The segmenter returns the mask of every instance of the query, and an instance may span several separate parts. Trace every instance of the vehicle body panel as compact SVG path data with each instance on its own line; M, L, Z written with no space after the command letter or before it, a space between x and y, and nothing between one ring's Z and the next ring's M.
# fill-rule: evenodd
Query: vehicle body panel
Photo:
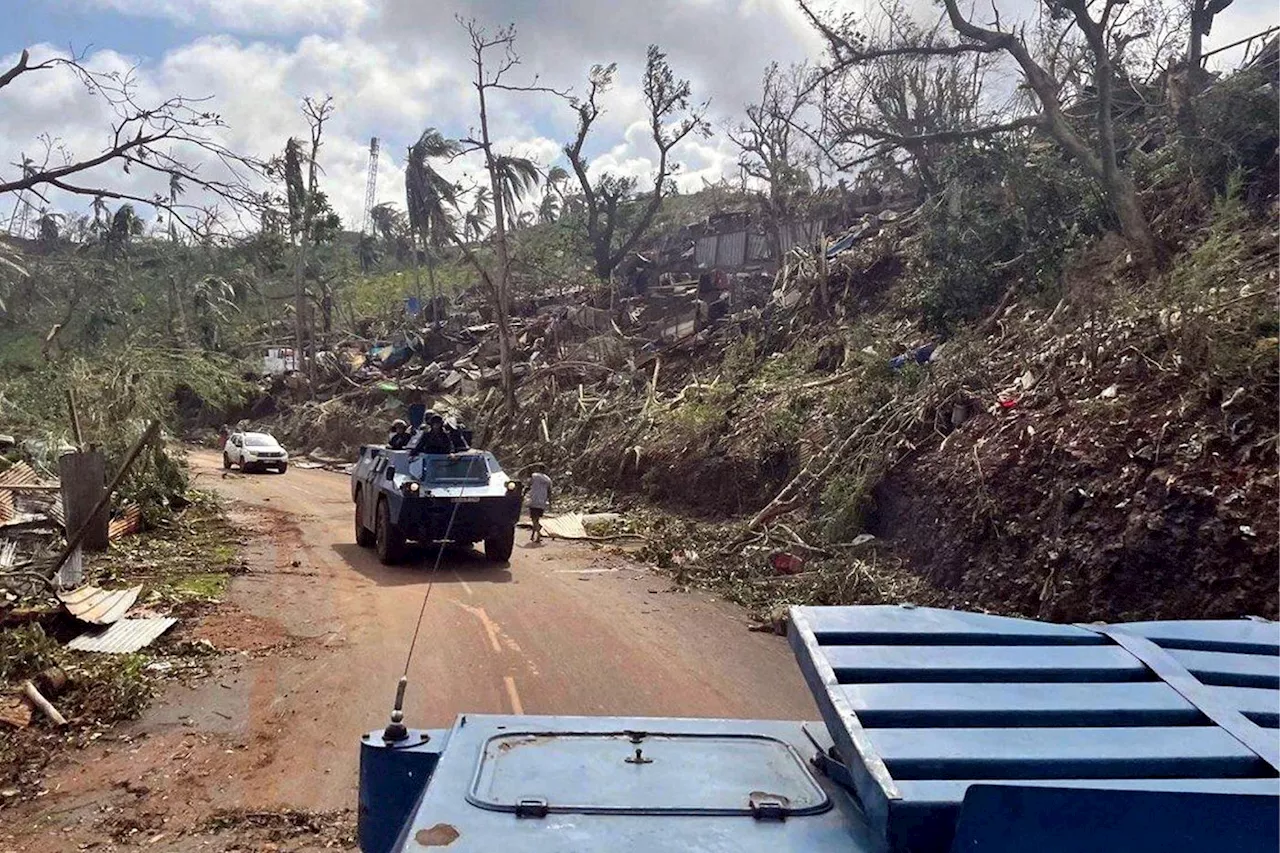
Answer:
M824 722L463 715L446 735L386 740L380 730L362 738L360 840L364 853L398 853L447 846L452 851L814 851L818 853L971 853L976 850L1052 853L1273 853L1280 833L1280 779L1275 752L1280 701L1280 625L1260 619L1117 625L1050 625L1029 620L924 608L883 606L792 608L789 638Z
M514 527L518 521L523 493L507 476L491 452L471 450L450 454L422 454L370 445L362 447L351 475L352 500L359 502L363 519L374 519L379 500L386 501L391 520L409 539L421 542L449 541L461 544L475 543ZM419 487L416 493L405 492L411 483Z
M230 464L238 465L244 470L255 468L275 468L283 471L287 466L290 456L283 446L273 437L266 433L246 432L235 432L229 436L223 448L224 457Z

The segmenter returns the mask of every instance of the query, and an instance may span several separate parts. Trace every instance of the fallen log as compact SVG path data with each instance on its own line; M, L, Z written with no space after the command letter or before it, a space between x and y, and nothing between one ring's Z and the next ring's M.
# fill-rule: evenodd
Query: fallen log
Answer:
M67 720L40 692L31 680L25 680L22 686L23 693L29 701L56 725L62 726L67 725Z

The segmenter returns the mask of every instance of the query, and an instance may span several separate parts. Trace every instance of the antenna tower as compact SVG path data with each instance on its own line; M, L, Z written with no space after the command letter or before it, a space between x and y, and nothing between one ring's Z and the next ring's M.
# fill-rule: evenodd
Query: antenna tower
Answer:
M375 205L377 176L379 152L379 140L376 136L371 138L370 143L368 172L361 235L368 235L371 224L371 212Z

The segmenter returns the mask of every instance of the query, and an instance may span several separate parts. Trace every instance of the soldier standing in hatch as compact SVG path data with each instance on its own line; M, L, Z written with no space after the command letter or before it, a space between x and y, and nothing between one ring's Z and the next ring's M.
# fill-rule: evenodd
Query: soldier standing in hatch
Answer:
M542 538L541 519L550 502L552 481L540 464L535 464L532 469L533 473L530 478L529 497L529 511L532 529L530 542L540 542Z
M396 419L392 425L387 444L390 449L396 450L405 448L410 440L410 435L407 422L402 419Z

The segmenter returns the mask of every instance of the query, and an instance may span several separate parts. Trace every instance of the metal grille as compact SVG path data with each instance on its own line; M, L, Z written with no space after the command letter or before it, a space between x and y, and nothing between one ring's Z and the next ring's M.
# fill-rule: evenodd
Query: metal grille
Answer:
M1280 624L1250 620L1136 623L1101 629L924 608L881 607L793 608L791 641L841 758L872 818L897 851L947 851L956 810L970 786L981 783L1280 795L1271 752L1247 744L1276 742L1280 710ZM1106 635L1123 633L1155 646L1173 663L1156 669ZM1250 732L1215 723L1233 716Z

